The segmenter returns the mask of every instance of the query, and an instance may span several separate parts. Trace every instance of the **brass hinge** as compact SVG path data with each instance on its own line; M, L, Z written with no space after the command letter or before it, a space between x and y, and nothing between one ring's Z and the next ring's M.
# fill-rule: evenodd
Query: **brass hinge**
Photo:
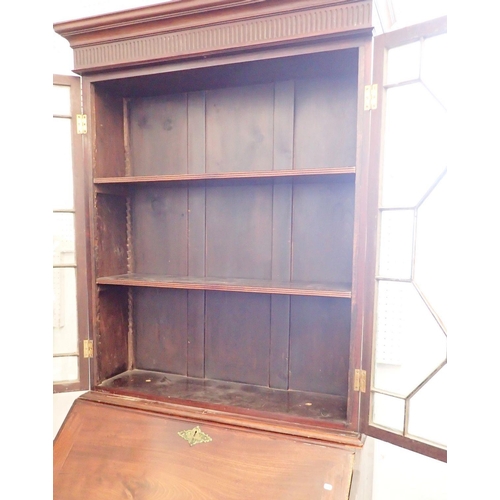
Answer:
M93 341L87 339L83 341L84 358L93 358Z
M364 102L364 109L365 111L377 109L378 93L378 87L377 83L372 85L365 85Z
M76 117L77 134L86 134L87 132L87 115L83 114L77 114Z
M354 380L354 391L359 392L365 393L366 391L366 371L364 370L359 369L355 369Z

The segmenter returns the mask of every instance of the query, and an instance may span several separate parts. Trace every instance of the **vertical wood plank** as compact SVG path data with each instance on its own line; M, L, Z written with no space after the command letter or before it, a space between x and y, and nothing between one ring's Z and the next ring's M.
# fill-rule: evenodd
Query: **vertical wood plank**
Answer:
M134 246L134 260L136 272L140 273L165 274L187 276L187 249L188 213L187 188L183 187L155 188L149 187L137 190L134 198L132 218L132 230Z
M208 91L206 95L206 142L207 146L206 167L207 172L227 172L272 170L273 154L273 128L274 84L261 84L257 85L220 89Z
M292 208L292 183L275 183L273 187L273 235L272 258L272 279L278 281L289 281L291 277L291 230ZM272 295L271 300L271 328L270 351L270 377L269 381L270 387L281 389L288 389L289 339L290 296Z
M293 145L294 123L294 106L295 90L293 81L275 82L274 124L274 162L273 166L274 170L287 170L293 168Z
M268 184L229 185L213 186L207 189L207 206L206 210L207 238L207 274L214 277L239 278L270 279L271 274L272 238L272 185Z
M187 375L187 345L188 335L187 320L188 316L187 305L187 290L174 290L139 288L135 291L134 312L136 329L136 343L135 347L136 359L136 368L154 370L183 375Z
M274 183L273 188L273 201L272 248L272 279L278 281L290 281L291 277L291 257L292 219L292 183L289 182L285 183Z
M206 230L206 191L204 186L191 186L188 191L188 275L194 277L201 277L205 276L205 260L206 252L205 246Z
M271 331L270 354L270 370L269 385L271 388L284 389L288 389L289 359L289 340L290 318L290 297L282 295L273 295L271 298Z
M130 135L129 142L131 171L135 175L176 174L187 174L187 94L181 93L151 98L135 99L129 103L129 127Z
M193 174L200 174L205 172L205 96L205 92L201 91L199 92L192 92L188 94L188 135L187 137L188 173Z
M188 337L188 343L187 376L202 378L205 376L205 291L188 290L188 315L187 319Z
M354 216L354 185L351 179L349 182L325 182L319 183L295 182L293 194L293 228L292 243L293 247L292 266L293 281L312 281L348 284L352 283L352 267Z
M319 297L306 297L292 296L291 301L290 326L290 361L289 388L293 390L309 391L343 396L347 396L349 364L350 332L350 300Z
M298 80L295 85L296 97L294 145L295 165L297 169L351 166L355 165L357 140L357 85L356 74L337 78L323 78Z
M95 109L95 147L94 151L95 165L95 173L96 177L104 177L125 175L125 153L124 130L123 99L119 96L113 94L103 90L95 91L94 97Z
M270 296L265 294L218 292L206 292L206 353L205 366L207 378L267 386L269 382L269 356L270 334Z

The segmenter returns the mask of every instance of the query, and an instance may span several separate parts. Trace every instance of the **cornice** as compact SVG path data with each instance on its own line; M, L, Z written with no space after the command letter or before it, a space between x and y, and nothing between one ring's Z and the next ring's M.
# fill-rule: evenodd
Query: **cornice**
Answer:
M352 1L334 0L299 1L295 0L222 0L207 2L196 0L187 0L120 13L57 24L53 28L68 40L74 50L75 72L80 73L162 62L171 60L205 56L225 51L251 49L283 43L306 40L367 30L371 30L371 0Z

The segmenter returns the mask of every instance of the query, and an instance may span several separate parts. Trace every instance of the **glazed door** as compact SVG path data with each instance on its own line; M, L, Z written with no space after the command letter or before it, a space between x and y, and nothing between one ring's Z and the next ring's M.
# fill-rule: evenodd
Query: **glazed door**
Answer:
M446 17L384 34L375 39L373 83L377 85L377 105L372 111L371 162L370 186L379 187L370 190L367 282L369 290L366 302L364 360L367 377L366 391L362 399L363 428L366 434L442 460L446 461L447 386L446 281L445 277L446 249L447 130L446 123Z
M53 84L53 124L52 128L53 154L51 159L53 219L53 392L79 391L89 389L89 358L83 346L89 335L86 269L87 265L86 260L88 239L85 227L85 214L86 206L84 194L83 167L83 135L79 134L77 128L77 116L81 111L80 78L66 75L54 75Z

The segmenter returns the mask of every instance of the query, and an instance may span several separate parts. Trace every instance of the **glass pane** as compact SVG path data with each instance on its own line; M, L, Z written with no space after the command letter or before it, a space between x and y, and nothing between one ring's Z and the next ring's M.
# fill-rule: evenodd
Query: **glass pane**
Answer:
M438 18L447 14L450 4L449 0L420 0L416 1L402 0L390 0L390 2L384 2L382 5L387 8L390 7L393 12L393 19L396 19L395 27L387 26L386 31L392 30L414 25L423 22Z
M76 353L78 349L77 310L76 291L76 268L58 268L53 270L53 354Z
M409 413L408 432L413 436L427 439L444 446L447 441L447 429L449 425L448 404L447 396L449 389L449 383L447 373L446 364L421 390L410 399ZM432 408L431 413L428 408Z
M405 408L405 404L404 400L382 394L373 393L373 404L372 423L403 433L404 428Z
M387 69L386 84L388 85L418 79L420 74L420 58L421 42L416 42L394 48L388 50L387 57Z
M53 85L53 93L52 97L53 101L52 105L53 111L53 115L62 115L71 116L71 109L70 86L64 85Z
M376 319L376 344L375 355L374 388L397 394L405 397L413 390L434 370L446 359L446 338L438 324L412 284L395 282L380 281L377 290ZM387 363L385 357L376 352L384 345L397 347L392 356L391 364Z
M449 281L446 271L450 253L450 249L447 243L449 241L447 228L449 227L448 211L449 199L447 195L448 183L446 175L434 189L418 210L417 222L416 243L415 273L414 280L432 308L442 321L446 324L446 313L450 310L449 297Z
M53 382L66 382L77 381L79 380L78 357L76 356L67 356L63 357L53 357Z
M76 265L75 254L75 237L74 214L70 213L53 213L53 265Z
M386 124L381 193L382 207L412 207L416 206L444 169L446 165L446 132L445 111L421 83L417 83L388 89L386 97Z
M442 104L446 108L447 103L446 92L448 83L447 78L447 63L448 59L447 50L447 39L446 34L425 39L423 47L422 68L421 78L423 82Z
M71 129L71 120L66 118L53 118L53 122L52 153L51 157L52 165L52 199L53 209L72 209L74 204L73 199L73 183Z
M410 279L412 271L413 239L414 225L414 210L399 210L397 211L386 211L381 213L380 243L378 276L387 278Z

